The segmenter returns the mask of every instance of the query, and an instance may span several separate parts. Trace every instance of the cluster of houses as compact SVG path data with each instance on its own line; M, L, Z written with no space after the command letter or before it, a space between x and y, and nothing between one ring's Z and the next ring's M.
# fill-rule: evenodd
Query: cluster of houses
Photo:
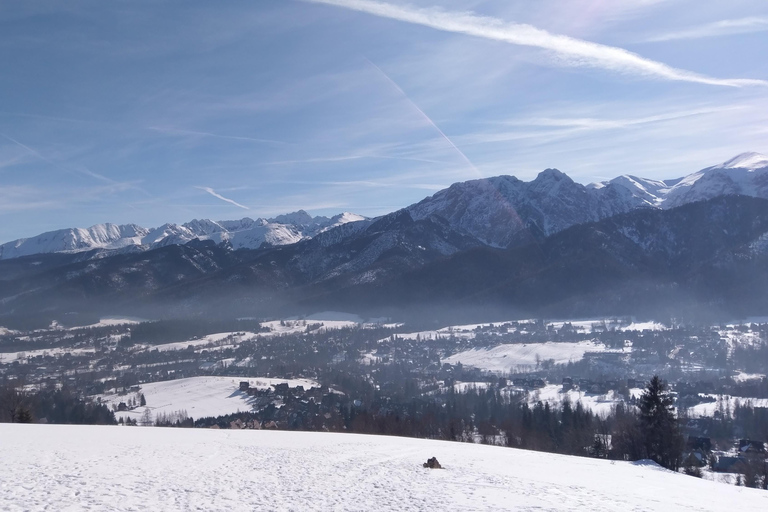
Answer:
M618 390L624 387L631 389L644 385L645 381L641 378L629 378L625 380L594 380L583 378L564 377L562 380L562 391L565 392L572 390L578 390L589 393L598 394L605 394L613 390Z
M738 443L738 448L728 451L713 451L711 439L707 437L689 436L686 445L686 461L700 467L710 466L713 471L724 473L744 473L744 467L754 461L761 462L766 465L766 458L767 454L765 442L746 439L741 439Z
M317 427L330 421L338 420L343 404L346 403L345 396L327 387L313 387L306 389L300 385L291 388L288 383L281 383L262 388L251 387L249 381L241 381L238 389L249 397L248 402L253 408L253 412L240 414L223 422L223 418L219 418L210 428L252 429L293 429L312 426ZM349 406L355 406L353 401Z

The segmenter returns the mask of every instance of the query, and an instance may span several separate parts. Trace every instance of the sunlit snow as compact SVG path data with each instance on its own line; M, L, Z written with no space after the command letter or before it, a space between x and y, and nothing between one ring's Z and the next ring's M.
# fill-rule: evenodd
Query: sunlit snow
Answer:
M651 463L611 461L472 444L366 435L276 431L180 429L145 427L72 426L1 424L0 435L0 509L11 511L74 510L127 511L150 510L204 510L237 511L268 510L484 511L489 510L614 511L760 511L768 509L768 493L761 490L730 486L670 472ZM421 467L428 457L437 457L444 469L432 470Z

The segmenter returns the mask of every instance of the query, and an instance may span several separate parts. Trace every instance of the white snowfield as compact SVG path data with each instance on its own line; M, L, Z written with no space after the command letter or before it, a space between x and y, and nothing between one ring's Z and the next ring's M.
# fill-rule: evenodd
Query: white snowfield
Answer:
M589 341L581 342L556 342L513 344L504 344L488 349L472 349L455 354L440 361L444 363L455 364L460 363L465 366L469 366L488 371L500 373L510 372L512 370L534 370L538 362L554 359L555 364L562 364L581 360L587 352L617 352L621 353L628 349L615 350L609 349L602 344Z
M256 337L258 334L251 332L225 332L221 333L216 333L204 336L198 339L194 339L185 341L146 346L145 350L157 350L161 352L176 350L184 350L190 347L199 348L228 346L235 346L244 341Z
M651 463L614 462L481 445L380 436L276 431L234 431L140 427L78 426L1 424L0 433L0 511L171 511L192 510L215 511L293 510L297 511L358 510L383 511L515 510L586 511L768 511L768 492L722 484L668 472ZM421 464L434 455L444 467L441 471L422 468Z
M190 417L196 419L212 416L213 417L252 410L252 398L239 390L239 383L243 381L249 382L250 387L262 389L281 383L288 383L290 387L302 386L306 389L320 386L317 382L307 379L286 379L270 378L202 376L153 383L141 384L140 391L146 398L146 407L138 407L132 410L115 413L117 418L131 419L141 421L145 410L149 410L153 421L160 414L170 415L183 410ZM126 395L113 394L99 396L107 406L127 401L131 398L138 399L138 393L130 393Z
M733 413L737 404L741 406L747 406L755 408L768 408L768 399L764 398L736 397L728 395L722 395L711 394L704 395L715 399L717 401L702 403L694 406L688 409L688 414L692 417L712 417L720 408L721 403L724 409Z

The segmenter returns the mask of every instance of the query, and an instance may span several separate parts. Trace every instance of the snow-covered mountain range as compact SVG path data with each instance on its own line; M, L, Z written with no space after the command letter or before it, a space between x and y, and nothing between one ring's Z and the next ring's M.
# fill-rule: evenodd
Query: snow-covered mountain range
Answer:
M609 181L590 185L590 189L598 191L612 186L621 187L627 190L633 198L642 200L650 206L664 208L670 208L723 195L743 195L768 199L768 156L752 152L739 155L721 164L709 167L680 179L659 181L651 180L625 175Z
M430 219L461 236L475 240L469 244L503 248L513 247L544 238L575 225L596 221L638 209L667 209L724 195L742 195L768 199L768 157L755 153L744 153L725 162L677 179L660 181L625 175L603 182L582 186L557 169L546 169L529 183L512 176L500 176L457 183L411 206L380 218L382 222L361 224L359 229L339 230L325 236L323 244L336 243L350 236L358 236L361 230L378 229L393 219L403 220L403 215L417 222ZM78 252L100 249L112 252L146 250L171 245L182 245L194 240L211 240L235 249L285 245L312 238L337 226L367 219L356 214L345 213L332 217L313 217L302 210L270 219L244 219L229 221L194 220L184 224L167 224L149 229L134 225L100 224L87 229L73 228L54 231L0 245L0 260L43 253ZM441 245L438 252L448 255L468 245L463 241L457 247ZM390 243L379 244L381 251L389 250L396 239Z
M365 220L361 215L345 212L330 218L322 216L311 217L306 211L300 211L268 219L260 218L256 219L246 218L230 221L195 220L182 224L165 224L159 227L149 229L135 225L98 224L89 228L70 228L44 233L31 238L20 239L0 245L0 259L7 259L38 254L65 252L81 252L95 249L112 250L128 249L137 250L147 250L170 245L182 245L194 240L212 240L218 244L227 243L234 249L246 248L255 249L265 245L273 246L290 244L309 238L334 227L350 222Z
M660 181L624 175L611 180L586 186L575 182L565 174L555 169L548 169L540 173L533 181L525 182L513 176L500 176L457 183L407 208L414 221L436 215L447 220L453 229L474 236L485 244L494 247L511 247L528 241L532 238L543 238L574 225L592 222L641 208L666 209L723 195L744 195L768 199L768 157L755 153L744 153L722 164L707 168L682 178Z

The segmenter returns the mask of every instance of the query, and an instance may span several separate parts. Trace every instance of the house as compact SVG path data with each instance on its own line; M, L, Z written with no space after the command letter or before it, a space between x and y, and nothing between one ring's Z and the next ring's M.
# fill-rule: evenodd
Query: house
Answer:
M248 381L241 381L239 384L239 390L242 391L248 391L250 386Z
M279 384L273 385L276 394L284 396L288 394L290 388L289 387L288 383L281 383Z
M570 391L573 387L573 379L569 377L564 377L562 380L562 391L565 392Z
M738 467L736 466L743 460L739 457L727 456L718 456L713 466L713 470L717 472L725 472L730 473L737 472Z
M124 402L120 402L118 405L118 411L127 411L128 409L127 404Z
M745 454L757 454L764 455L766 451L764 443L760 441L754 441L746 439L741 439L739 442L739 452Z

